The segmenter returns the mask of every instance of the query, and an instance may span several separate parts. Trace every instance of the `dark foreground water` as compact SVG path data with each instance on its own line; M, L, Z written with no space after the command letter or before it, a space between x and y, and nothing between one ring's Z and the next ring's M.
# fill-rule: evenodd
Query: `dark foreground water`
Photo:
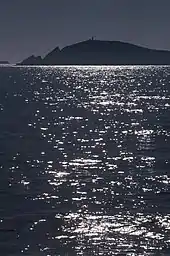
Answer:
M87 256L110 255L170 255L170 67L21 67L0 67L0 255L63 256L70 256L83 255Z

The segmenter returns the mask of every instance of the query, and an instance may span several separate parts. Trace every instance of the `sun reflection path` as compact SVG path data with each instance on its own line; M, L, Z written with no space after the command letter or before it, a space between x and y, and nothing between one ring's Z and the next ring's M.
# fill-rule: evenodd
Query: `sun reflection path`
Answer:
M169 191L170 187L169 166L169 149L170 136L169 123L170 97L168 84L170 71L168 67L52 67L30 68L25 69L25 77L31 76L31 80L27 87L27 91L23 92L25 104L32 109L28 119L28 136L22 151L14 155L10 168L10 187L19 187L26 197L29 206L34 209L26 229L21 231L20 237L21 241L23 233L28 242L21 252L33 254L38 252L50 255L73 253L69 255L153 255L169 248L170 238ZM36 246L30 237L35 236Z

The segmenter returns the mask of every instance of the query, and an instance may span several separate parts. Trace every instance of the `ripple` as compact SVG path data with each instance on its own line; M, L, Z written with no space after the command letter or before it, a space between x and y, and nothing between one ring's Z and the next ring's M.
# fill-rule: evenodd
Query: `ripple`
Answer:
M1 121L0 166L1 173L0 190L1 207L0 234L0 244L4 254L13 255L27 254L32 255L98 255L154 255L164 253L168 255L170 242L170 207L169 203L170 179L169 173L170 129L169 123L170 103L169 83L170 75L170 67L162 66L128 66L100 66L96 67L64 66L62 67L26 67L0 68L1 87L0 104Z

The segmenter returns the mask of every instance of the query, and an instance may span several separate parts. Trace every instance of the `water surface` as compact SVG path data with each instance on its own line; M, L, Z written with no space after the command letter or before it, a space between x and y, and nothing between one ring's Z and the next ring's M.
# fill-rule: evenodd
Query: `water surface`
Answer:
M3 255L48 255L67 256L83 255L87 256L110 255L170 255L170 111L170 67L129 67L0 67L0 225L0 250Z

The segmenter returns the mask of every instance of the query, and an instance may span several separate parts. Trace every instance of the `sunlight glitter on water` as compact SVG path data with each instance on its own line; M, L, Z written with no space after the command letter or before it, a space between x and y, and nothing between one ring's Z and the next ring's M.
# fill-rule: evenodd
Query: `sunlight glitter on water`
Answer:
M10 207L5 205L9 194L3 194L3 203L2 229L7 226L14 227L18 238L10 237L9 244L16 244L16 256L18 251L32 255L94 255L152 255L168 250L170 242L169 238L170 232L169 200L170 178L168 173L170 160L169 155L170 136L169 123L170 99L169 87L170 69L166 67L69 67L26 67L13 69L15 80L18 81L6 95L9 99L10 111L0 95L4 121L2 131L10 143L10 147L2 147L0 151L8 158L1 165L3 176L1 184L3 189L7 180L12 192L9 197L13 197ZM6 123L11 125L12 129L8 131ZM19 78L25 83L20 85ZM20 123L20 128L16 127L16 123Z

